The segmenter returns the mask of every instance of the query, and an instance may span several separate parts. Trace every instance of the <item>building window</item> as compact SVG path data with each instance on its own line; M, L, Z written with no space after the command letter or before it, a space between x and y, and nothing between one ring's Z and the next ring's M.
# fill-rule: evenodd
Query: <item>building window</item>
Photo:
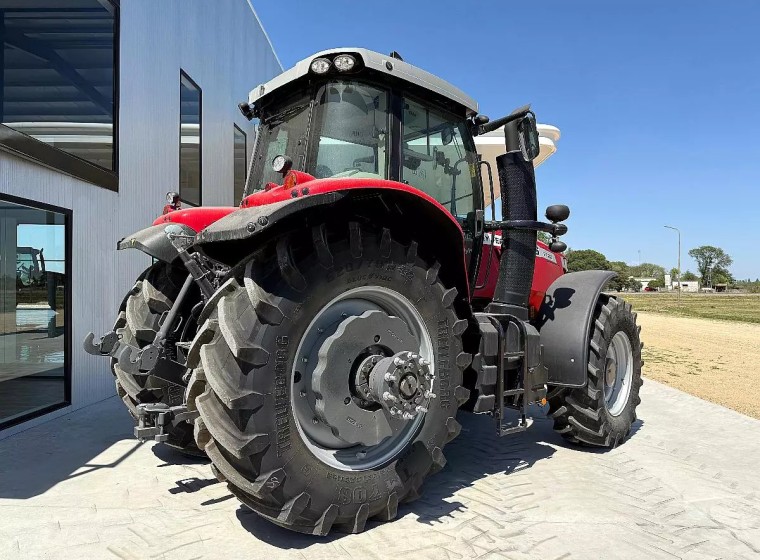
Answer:
M40 0L30 3L13 0L0 0L0 37L2 44L0 55L0 122L4 127L0 136L0 145L48 165L93 182L104 182L106 187L116 187L115 174L117 167L117 58L118 8L109 0ZM103 171L110 172L110 178L103 179Z
M234 127L234 200L235 204L239 204L243 197L247 171L247 136L236 124Z
M69 258L71 215L68 210L35 207L33 203L2 195L0 204L0 429L70 403L70 288L69 283L70 273Z
M182 200L191 205L199 206L202 202L202 167L201 163L202 143L202 92L198 85L185 73L181 71L180 78L180 179L179 192Z

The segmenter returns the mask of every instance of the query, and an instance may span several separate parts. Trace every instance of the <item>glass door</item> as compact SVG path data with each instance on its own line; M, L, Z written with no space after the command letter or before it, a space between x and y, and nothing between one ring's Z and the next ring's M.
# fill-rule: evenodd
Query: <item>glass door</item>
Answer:
M0 428L66 404L69 399L66 353L68 333L67 316L67 218L65 214L0 200Z

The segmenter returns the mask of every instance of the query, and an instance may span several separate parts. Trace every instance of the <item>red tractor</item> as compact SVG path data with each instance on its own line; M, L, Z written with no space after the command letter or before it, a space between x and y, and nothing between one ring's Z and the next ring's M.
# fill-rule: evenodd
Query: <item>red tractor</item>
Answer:
M360 532L368 519L392 520L400 503L418 498L425 478L445 466L444 447L459 434L458 409L493 415L499 437L530 427L529 404L546 404L556 430L572 443L611 448L625 440L635 420L641 382L641 351L636 317L627 302L601 292L614 273L597 271L563 274L567 206L549 206L545 222L538 221L533 160L539 152L535 115L526 107L494 121L478 113L476 101L444 81L403 61L396 53L386 56L359 48L322 51L252 91L241 111L260 122L246 193L238 208L180 208L172 194L165 212L153 225L121 240L118 249L138 248L155 259L123 300L114 329L97 341L89 334L84 345L90 353L111 357L118 392L137 420L136 435L209 456L215 473L244 504L274 523L296 531L324 535L332 529ZM485 219L482 166L492 192L491 168L478 157L472 137L504 126L505 153L496 159L503 220ZM513 424L504 422L504 409L517 410ZM550 244L537 243L537 231L549 232Z

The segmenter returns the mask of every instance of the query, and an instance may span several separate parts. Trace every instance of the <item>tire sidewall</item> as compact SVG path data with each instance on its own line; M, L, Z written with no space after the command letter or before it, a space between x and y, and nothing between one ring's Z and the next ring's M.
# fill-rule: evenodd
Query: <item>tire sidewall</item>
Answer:
M590 350L590 364L598 368L601 373L596 381L595 387L600 391L601 406L600 413L604 415L606 422L610 427L610 431L614 439L621 440L628 435L632 425L636 419L635 409L639 399L641 372L641 344L635 317L626 304L620 300L614 300L618 303L612 308L609 316L604 321L605 315L601 316L605 327L600 348L601 356L597 356ZM618 415L611 414L605 401L604 393L606 358L608 350L614 337L618 332L623 332L627 337L631 346L632 354L632 377L630 381L630 389L624 406Z

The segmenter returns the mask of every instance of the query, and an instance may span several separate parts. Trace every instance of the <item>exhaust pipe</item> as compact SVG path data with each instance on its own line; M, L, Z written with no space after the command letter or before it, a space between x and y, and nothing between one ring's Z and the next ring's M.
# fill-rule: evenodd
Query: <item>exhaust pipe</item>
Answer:
M499 266L499 273L493 299L487 308L487 312L513 315L524 320L528 320L528 305L535 267L537 231L528 229L507 229L502 231L502 254ZM502 213L502 220L537 220L536 184L533 163L525 160L521 150L517 126L515 121L505 124L505 138L507 153L496 158L501 193Z

